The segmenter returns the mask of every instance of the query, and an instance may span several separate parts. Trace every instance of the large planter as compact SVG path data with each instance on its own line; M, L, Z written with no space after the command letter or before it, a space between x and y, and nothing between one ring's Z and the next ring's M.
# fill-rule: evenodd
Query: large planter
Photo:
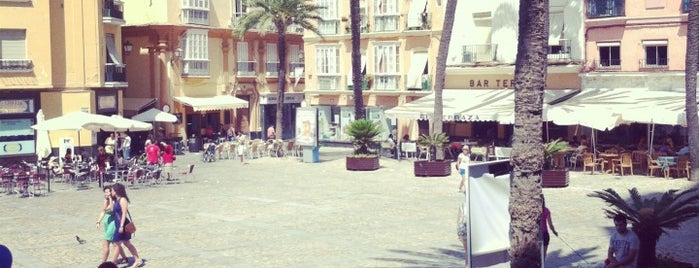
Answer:
M356 171L367 171L376 170L380 168L379 161L379 156L373 157L355 157L347 156L346 159L346 169Z
M451 161L447 160L443 161L434 161L420 160L414 162L414 172L415 176L428 176L432 177L439 176L447 176L451 175Z
M569 172L566 168L562 170L542 170L541 178L541 183L542 187L567 187L569 183Z

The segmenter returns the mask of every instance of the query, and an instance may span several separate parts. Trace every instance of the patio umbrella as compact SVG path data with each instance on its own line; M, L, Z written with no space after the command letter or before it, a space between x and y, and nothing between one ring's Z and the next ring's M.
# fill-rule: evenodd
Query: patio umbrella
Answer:
M80 136L80 132L86 124L104 122L110 119L108 116L101 115L88 113L80 111L75 111L77 112L72 112L65 115L46 120L42 122L38 122L37 124L32 126L32 128L38 130L42 131L65 130L74 130L78 132L78 149L81 145Z
M177 122L177 117L174 115L160 110L155 108L152 108L142 113L140 113L132 117L131 119L140 121L145 122L167 122L172 123Z
M51 154L51 146L48 131L46 130L37 130L36 137L37 138L35 152L39 160L45 158ZM37 113L36 119L37 125L45 121L45 117L42 108Z
M152 124L130 119L117 115L113 115L110 117L105 117L108 119L101 122L91 122L82 126L85 128L94 131L123 132L126 131L147 131L152 129Z

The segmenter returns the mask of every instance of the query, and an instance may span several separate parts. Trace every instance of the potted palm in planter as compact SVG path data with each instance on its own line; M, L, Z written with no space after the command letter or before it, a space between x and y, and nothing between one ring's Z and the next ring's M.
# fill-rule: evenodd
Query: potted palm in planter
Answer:
M447 176L451 174L451 160L445 160L443 153L444 147L449 143L449 137L443 133L435 133L437 134L423 135L419 138L417 143L422 146L429 148L429 156L427 160L418 160L414 162L414 172L415 176Z
M567 187L569 182L569 173L561 156L571 150L570 149L568 142L557 139L544 145L544 164L541 176L541 183L542 187Z
M636 188L629 189L630 199L629 203L611 188L589 194L588 196L602 199L611 207L604 210L607 217L611 218L622 213L631 223L632 229L638 237L640 242L637 263L637 267L691 267L691 264L682 263L664 258L658 259L656 253L656 246L662 234L671 229L679 229L682 223L699 215L699 206L697 202L699 198L699 188L695 187L684 191L670 190L659 197L655 196L643 198Z
M352 137L352 141L354 150L352 154L346 157L346 170L375 170L379 168L379 154L377 149L378 143L375 138L381 133L381 127L373 121L364 119L360 119L353 122L347 127L346 132L348 136Z

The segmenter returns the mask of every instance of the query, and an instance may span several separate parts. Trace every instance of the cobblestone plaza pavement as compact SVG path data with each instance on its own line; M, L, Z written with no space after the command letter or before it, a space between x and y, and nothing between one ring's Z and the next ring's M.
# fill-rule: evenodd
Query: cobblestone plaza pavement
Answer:
M139 230L133 240L148 267L463 267L462 247L456 236L456 212L464 197L457 191L459 179L456 174L445 178L413 177L412 161L381 158L381 169L369 172L350 172L345 170L344 156L349 153L349 149L322 147L319 163L302 163L296 158L265 158L249 160L243 166L236 160L223 160L213 163L200 163L198 153L178 156L177 165L181 170L189 163L195 163L195 180L191 183L167 185L127 190L132 202L130 208ZM94 224L101 206L102 194L96 185L90 190L77 190L56 182L48 196L32 198L19 198L15 195L0 194L0 243L10 247L14 257L14 267L96 267L100 259L102 233ZM684 179L668 180L639 176L592 175L571 171L571 185L565 188L543 189L560 238L552 237L546 267L572 267L599 262L605 258L609 234L614 226L603 214L604 202L586 196L589 192L611 187L627 198L627 188L638 187L643 195L660 193L668 189L685 189L697 185ZM663 235L658 246L658 252L670 252L681 261L699 264L699 219L694 219L682 225L683 229ZM75 234L86 240L85 244L77 244Z

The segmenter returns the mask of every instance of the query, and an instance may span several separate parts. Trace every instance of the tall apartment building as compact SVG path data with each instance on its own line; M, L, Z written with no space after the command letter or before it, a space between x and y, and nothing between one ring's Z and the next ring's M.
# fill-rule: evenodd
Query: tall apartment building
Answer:
M35 124L37 112L41 109L47 120L76 110L107 115L118 113L121 108L120 97L127 86L125 75L125 67L122 57L121 27L124 23L121 1L114 0L79 1L75 0L55 1L0 0L0 159L35 158L35 131L29 127ZM65 144L88 147L97 142L88 131L51 131L50 138L54 151Z
M499 0L474 3L458 1L453 32L448 55L444 98L455 101L445 101L445 105L457 106L460 99L469 98L487 91L492 91L497 94L502 90L514 90L514 73L517 50L519 6L519 0ZM585 58L585 34L584 30L582 0L551 0L549 4L549 35L548 66L546 90L580 89L579 73ZM445 123L445 132L452 137L465 138L485 143L498 142L507 144L511 135L512 128L496 121L485 121L481 118L472 118L466 114ZM551 135L557 137L566 135L567 127L550 127Z
M361 0L360 5L362 22L361 29L361 68L364 79L362 84L364 101L368 111L368 118L382 122L384 129L392 130L397 125L399 130L409 125L409 121L392 121L389 125L384 119L383 110L412 101L430 93L431 83L434 79L436 59L444 12L445 1L410 0ZM353 102L351 56L350 11L349 1L339 0L316 0L314 4L326 7L321 13L322 21L318 25L323 37L307 31L304 36L306 71L306 85L305 96L308 104L319 108L319 140L342 141L349 139L344 134L344 127L354 119Z
M259 138L266 126L275 124L277 80L288 79L288 86L284 101L284 129L283 138L293 138L295 115L295 108L300 106L303 96L304 81L303 74L302 31L290 28L287 37L287 49L289 56L289 77L277 77L277 35L272 31L251 31L241 38L232 35L232 30L238 21L247 11L244 0L201 0L155 1L125 0L125 12L128 23L123 29L124 41L134 46L133 52L126 56L126 62L135 68L128 69L129 88L124 95L130 108L134 112L150 105L176 114L182 118L181 123L164 125L168 136L200 136L207 127L226 130L231 124L237 130Z

